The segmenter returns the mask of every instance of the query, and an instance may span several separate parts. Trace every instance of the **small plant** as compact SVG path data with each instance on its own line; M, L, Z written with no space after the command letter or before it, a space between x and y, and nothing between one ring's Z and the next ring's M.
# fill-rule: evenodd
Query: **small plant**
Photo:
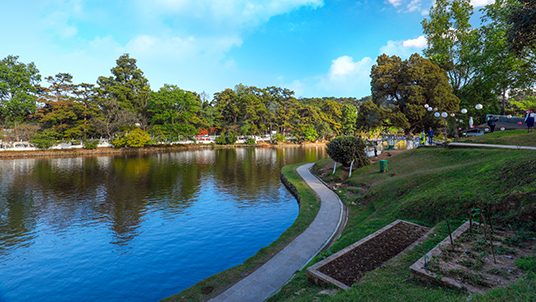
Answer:
M237 140L237 136L234 132L230 131L228 132L223 132L216 138L215 143L219 145L228 145L235 144Z
M254 145L256 144L256 140L255 139L250 137L251 138L247 138L245 143L248 145Z
M275 143L276 144L285 142L286 139L284 135L280 133L278 133L272 136L272 143Z
M149 144L151 140L150 134L140 128L136 128L124 134L119 136L112 140L112 145L117 148L125 147L136 148L140 148L145 146Z
M354 161L354 167L362 167L368 165L369 161L366 155L365 150L365 144L361 138L357 138L352 136L341 136L334 139L328 143L327 148L328 155L335 161L341 163L345 167L349 167Z
M99 141L95 139L88 139L83 141L83 148L85 149L92 150L97 148L98 146Z

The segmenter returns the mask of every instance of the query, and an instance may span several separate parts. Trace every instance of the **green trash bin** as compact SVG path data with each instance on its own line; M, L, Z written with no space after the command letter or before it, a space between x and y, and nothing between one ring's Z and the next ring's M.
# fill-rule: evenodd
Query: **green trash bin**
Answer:
M388 160L381 160L379 161L380 165L380 172L383 173L387 171L388 171Z

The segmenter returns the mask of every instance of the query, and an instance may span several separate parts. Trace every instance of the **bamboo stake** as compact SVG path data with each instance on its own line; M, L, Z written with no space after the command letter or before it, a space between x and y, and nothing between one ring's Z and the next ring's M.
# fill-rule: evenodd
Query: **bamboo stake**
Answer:
M446 220L449 234L451 246L454 247L452 235L450 223L449 219L447 218Z
M493 242L493 240L491 236L488 237L488 233L486 229L486 220L481 210L481 216L483 224L482 224L484 229L485 237L489 239L490 245L491 250L493 258L495 264L497 263L496 260L495 252Z
M355 160L352 160L351 162L349 174L348 178L351 178L352 174L353 164Z
M336 171L337 164L334 160L333 172L332 170L332 175L334 175Z

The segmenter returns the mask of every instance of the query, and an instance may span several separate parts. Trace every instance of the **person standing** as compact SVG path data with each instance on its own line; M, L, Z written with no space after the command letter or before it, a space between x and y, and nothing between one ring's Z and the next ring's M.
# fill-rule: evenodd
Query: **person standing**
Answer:
M525 118L525 122L527 126L528 130L528 132L532 132L535 122L536 116L536 112L535 114L532 110L528 110Z
M499 119L492 115L490 116L489 117L487 123L490 129L490 132L493 133L495 131L496 123L498 120Z
M433 140L434 132L432 128L430 127L428 131L428 144L431 145L433 144Z
M420 145L424 146L426 142L426 135L424 130L423 130L420 135Z

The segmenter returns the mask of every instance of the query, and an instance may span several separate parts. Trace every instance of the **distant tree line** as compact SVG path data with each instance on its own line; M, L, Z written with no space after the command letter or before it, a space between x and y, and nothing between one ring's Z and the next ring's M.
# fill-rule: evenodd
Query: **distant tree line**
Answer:
M19 61L17 56L9 56L0 61L0 123L4 130L2 139L11 141L30 140L38 142L50 142L104 138L110 139L120 146L125 145L129 138L140 139L148 134L154 142L169 142L193 138L197 135L210 134L237 135L261 135L276 131L279 135L293 136L299 141L315 141L319 139L328 139L340 135L354 135L357 130L357 113L360 100L353 98L296 99L293 91L278 87L259 88L240 84L216 93L211 100L204 94L184 90L175 85L167 84L155 91L151 90L149 83L143 72L136 64L135 59L126 54L119 57L109 76L100 76L95 83L73 83L73 76L65 72L44 78L44 86L38 70L33 63L26 64Z

